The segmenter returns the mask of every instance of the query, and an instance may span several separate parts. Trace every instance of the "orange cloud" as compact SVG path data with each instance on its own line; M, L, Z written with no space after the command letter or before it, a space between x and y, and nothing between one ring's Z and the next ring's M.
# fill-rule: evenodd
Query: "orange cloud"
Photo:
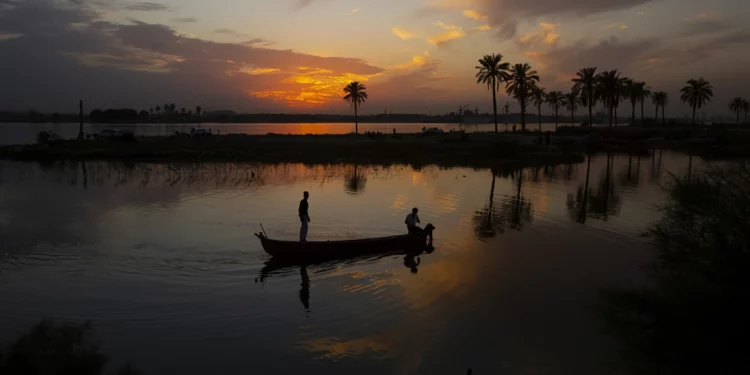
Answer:
M454 25L446 24L442 22L438 21L437 21L433 24L440 27L444 29L445 30L453 31L454 30L461 30L462 28L458 26Z
M374 75L361 75L349 73L335 74L333 70L306 67L302 66L291 72L284 73L288 75L277 86L285 88L284 90L267 90L250 92L254 97L269 99L283 103L291 107L312 107L322 105L340 99L343 87L350 82L355 81L365 82Z
M393 27L392 30L393 34L394 34L400 38L400 39L405 40L406 40L418 37L414 34L404 30L398 27Z
M473 30L480 31L487 31L491 30L491 26L487 24L486 25L482 25L474 28Z
M475 20L485 20L488 18L487 14L474 10L463 10L463 15L468 18Z
M560 35L552 32L550 32L544 37L543 42L546 44L551 45L553 46L557 44L560 38Z

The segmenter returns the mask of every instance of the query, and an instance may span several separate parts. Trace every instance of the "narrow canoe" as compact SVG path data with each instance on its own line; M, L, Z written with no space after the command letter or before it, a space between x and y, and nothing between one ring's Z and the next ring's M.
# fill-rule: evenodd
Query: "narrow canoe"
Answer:
M264 249L268 254L276 258L291 259L298 259L340 257L385 253L424 248L427 244L427 239L431 237L431 231L418 234L408 234L377 238L336 241L309 241L305 242L276 240L268 238L262 233L254 234L259 238Z

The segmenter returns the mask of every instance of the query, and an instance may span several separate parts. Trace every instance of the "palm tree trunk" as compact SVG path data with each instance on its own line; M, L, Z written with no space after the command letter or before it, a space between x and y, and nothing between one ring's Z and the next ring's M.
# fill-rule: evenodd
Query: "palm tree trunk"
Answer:
M692 125L694 127L696 123L696 105L693 105Z
M499 132L498 131L498 122L497 113L496 92L496 86L495 77L493 76L492 80L493 88L492 86L493 100L494 120L495 129L495 133Z
M645 126L644 106L644 100L642 100L640 101L641 105L641 112L642 122L642 126Z
M611 104L609 107L609 128L611 129L613 125L613 110L614 108Z
M655 110L655 114L654 121L655 124L658 120L659 106L657 103Z
M588 96L589 118L589 122L588 126L591 127L593 126L593 117L592 113L593 101L592 95L593 95L592 89L589 89L588 92Z
M571 110L571 126L575 126L575 121L574 119L575 115L575 111L573 110Z
M355 135L358 134L358 110L356 100L354 101L355 119Z
M737 125L741 124L740 123L740 112L739 107L736 112L737 120Z
M558 127L559 120L558 119L559 113L559 109L557 105L555 105L555 131L557 131Z
M526 112L526 107L525 98L522 97L521 100L521 119L522 131L525 131L526 129L526 115L525 110Z
M635 107L636 109L636 103L634 100L632 103L632 125L635 126L636 124L635 114L636 112Z
M662 125L666 125L665 118L665 109L666 105L662 105L661 107L662 113Z
M541 103L538 103L538 115L539 129L540 135L541 137L542 129L541 110Z

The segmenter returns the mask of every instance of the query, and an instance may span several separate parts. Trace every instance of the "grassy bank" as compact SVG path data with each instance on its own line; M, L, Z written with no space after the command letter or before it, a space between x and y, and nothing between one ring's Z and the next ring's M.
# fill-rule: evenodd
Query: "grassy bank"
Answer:
M380 135L375 137L347 135L296 136L282 135L232 135L197 137L137 137L129 141L88 140L82 141L63 141L47 145L12 146L0 148L0 158L15 160L120 160L146 161L239 161L316 163L349 162L376 164L386 164L401 163L423 165L429 164L486 167L516 165L525 166L583 162L583 155L572 148L546 147L519 144L514 138L497 134L473 134L463 138L461 132L437 137L423 137L415 135Z

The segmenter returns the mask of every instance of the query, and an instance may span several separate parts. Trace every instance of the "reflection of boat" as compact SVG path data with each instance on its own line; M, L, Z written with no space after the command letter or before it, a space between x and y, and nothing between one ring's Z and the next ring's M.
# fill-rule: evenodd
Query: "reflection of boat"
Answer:
M434 227L428 223L424 233L416 234L410 234L378 238L336 241L310 241L306 242L274 240L261 233L255 234L260 240L265 251L276 258L291 259L303 259L330 258L386 253L424 248L427 244L427 238L431 238Z

